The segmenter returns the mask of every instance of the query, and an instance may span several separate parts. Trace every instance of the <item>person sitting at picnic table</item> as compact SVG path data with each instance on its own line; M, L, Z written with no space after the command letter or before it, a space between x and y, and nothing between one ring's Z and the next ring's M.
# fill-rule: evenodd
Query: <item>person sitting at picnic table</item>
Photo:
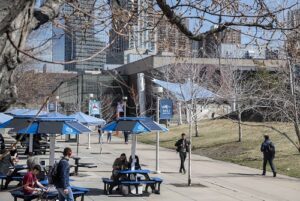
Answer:
M135 170L140 170L141 168L139 161L139 158L136 154L135 157ZM131 169L132 159L132 157L131 154L129 160L128 165L128 169Z
M127 169L128 165L128 163L127 158L125 153L123 153L119 156L121 157L116 158L114 162L112 167L113 167L111 179L115 181L118 181L124 179L119 175L118 171ZM109 188L110 193L117 184L115 185L110 185L110 190Z
M10 156L11 154L11 160L14 166L15 165L18 163L19 160L18 157L18 152L17 148L16 143L15 143L11 145Z
M10 151L5 148L0 151L0 174L4 175L8 175L10 168L12 165L11 157L10 152Z
M118 174L118 171L127 169L128 165L128 163L127 158L125 153L123 153L119 156L121 157L116 158L114 162L112 168L113 166L112 177L113 179L117 178Z
M37 179L36 177L41 171L41 167L39 165L35 165L32 170L31 170L24 176L23 181L23 191L25 195L37 194L42 191L41 190L45 188ZM38 187L40 188L37 188Z
M11 145L10 155L11 159L10 160L11 166L16 167L15 166L19 160L18 158L18 154L16 146L16 143L15 143ZM11 178L18 176L22 176L17 172L19 171L15 168L14 169L10 171L7 175L6 181L5 182L4 189L7 189L9 184L13 179ZM20 181L18 185L19 186L23 183Z

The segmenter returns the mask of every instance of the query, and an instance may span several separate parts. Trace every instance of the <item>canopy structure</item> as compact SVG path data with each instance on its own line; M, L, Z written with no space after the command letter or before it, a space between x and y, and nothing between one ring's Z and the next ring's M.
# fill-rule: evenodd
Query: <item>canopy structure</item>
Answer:
M81 112L77 112L71 115L68 116L74 118L77 120L77 121L85 125L97 125L104 126L106 123L106 121L102 119L91 116Z
M193 99L209 99L218 97L218 95L202 87L195 83L190 82L192 81L187 81L187 82L183 84L179 83L174 83L153 79L152 81L157 84L169 91L179 100L182 101L189 101Z
M146 117L121 117L115 121L109 123L105 125L102 129L102 130L107 131L127 131L131 132L132 136L132 140L131 155L133 160L131 165L131 169L135 169L135 162L136 144L137 140L136 139L137 134L145 133L153 131L161 131L165 132L169 130L168 129L160 125L155 122L150 118Z
M12 119L13 117L9 115L2 113L0 113L0 124L2 124Z

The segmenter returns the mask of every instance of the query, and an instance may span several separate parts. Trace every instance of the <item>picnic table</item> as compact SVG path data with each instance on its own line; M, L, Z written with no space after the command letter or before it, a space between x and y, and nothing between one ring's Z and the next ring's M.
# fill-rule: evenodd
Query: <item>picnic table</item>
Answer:
M7 185L12 181L17 181L22 182L24 174L21 173L22 170L26 170L27 172L27 165L17 165L9 167L9 169L13 169L13 172L9 175L5 175L1 174L0 176L1 184L1 189L5 188L4 187L4 180L6 180Z
M148 192L148 187L150 186L152 190L153 194L154 193L160 194L160 184L164 181L160 178L156 177L151 177L148 175L152 172L149 170L143 169L145 170L122 170L118 171L118 175L120 175L116 178L123 178L120 180L114 181L114 180L106 178L101 178L104 183L104 192L107 194L112 193L108 191L112 189L112 186L120 185L127 186L129 191L127 192L132 193L130 186L134 186L135 188L135 194L138 194L139 186L142 185L146 185L145 192Z
M55 187L50 187L48 192L42 191L42 193L40 194L25 195L22 190L16 190L11 192L12 197L13 195L14 201L17 201L18 198L28 201L33 200L39 198L46 200L53 200L58 198L58 193ZM89 190L85 188L75 186L71 186L72 192L73 192L74 200L76 200L79 196L81 199L81 201L84 201L84 198L85 194L89 192Z
M79 163L79 159L80 160L83 158L88 158L86 157L82 157L74 156L72 157L75 162L75 166L74 175L78 175L79 169L79 167L94 168L98 168L96 167L98 166L93 163Z

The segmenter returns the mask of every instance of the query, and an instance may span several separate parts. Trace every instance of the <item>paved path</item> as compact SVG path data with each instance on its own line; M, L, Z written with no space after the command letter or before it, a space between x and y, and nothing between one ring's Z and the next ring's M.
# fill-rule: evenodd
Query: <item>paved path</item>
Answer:
M123 144L122 139L113 137L112 144L102 144L102 154L100 155L100 147L97 143L97 136L92 134L92 149L88 151L86 143L87 137L82 134L79 156L83 157L82 162L95 162L99 167L92 169L81 168L79 176L73 178L75 181L71 184L89 188L91 189L90 194L86 197L85 201L96 200L147 200L151 201L160 200L180 201L184 200L219 201L235 201L239 200L250 201L299 201L300 189L300 180L285 176L279 175L274 179L269 171L265 177L261 176L261 170L254 169L233 164L214 160L197 155L193 155L192 183L196 185L190 187L176 187L176 184L187 184L187 175L178 174L179 164L179 158L175 151L167 149L161 148L161 162L160 164L162 173L158 176L164 179L162 186L160 195L152 194L148 197L123 197L116 194L109 196L103 194L103 185L101 181L101 177L109 177L111 173L111 166L115 158L124 152L129 156L131 145ZM143 169L155 170L155 147L150 145L138 144L137 151ZM8 192L0 191L0 200L4 201L13 200ZM76 153L76 144L60 142L56 144L61 147L67 146L71 146ZM59 152L56 156L59 157Z

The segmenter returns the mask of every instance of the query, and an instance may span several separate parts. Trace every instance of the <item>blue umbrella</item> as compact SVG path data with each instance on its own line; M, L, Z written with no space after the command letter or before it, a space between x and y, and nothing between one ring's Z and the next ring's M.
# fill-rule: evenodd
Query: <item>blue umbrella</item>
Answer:
M68 116L74 118L77 120L77 121L85 125L90 126L96 126L100 125L101 127L105 125L106 123L106 121L102 119L91 116L81 112L77 112ZM90 148L90 132L88 135L88 148ZM79 142L79 138L77 138L77 154L78 156Z
M77 112L71 115L68 116L74 118L77 120L77 121L83 124L88 125L99 125L104 126L106 123L106 121L102 119L91 116L81 112Z
M158 131L166 132L168 129L160 125L148 117L121 117L114 121L113 121L105 125L102 129L102 130L107 131L128 131L135 134L139 134L147 132Z
M146 117L121 117L115 121L109 123L105 125L102 129L102 130L107 131L128 131L132 133L132 139L131 156L133 160L132 159L131 169L135 169L135 163L136 143L136 135L139 134L155 131L160 131L165 132L169 130L155 122L150 118Z
M7 122L13 118L12 116L2 113L0 113L0 124Z
M16 109L10 109L5 112L7 114L13 115L14 116L22 114L26 112L30 111L30 109L18 108L14 108Z
M45 115L32 119L20 117L16 117L9 122L4 124L0 125L0 127L13 128L13 132L20 133L33 134L42 133L53 134L50 137L50 165L53 165L54 161L54 152L55 138L55 134L78 134L86 132L91 132L91 130L86 127L78 122L74 118L55 112L49 113ZM31 153L32 149L32 140L30 140L31 143L29 147ZM32 139L32 135L31 136Z

